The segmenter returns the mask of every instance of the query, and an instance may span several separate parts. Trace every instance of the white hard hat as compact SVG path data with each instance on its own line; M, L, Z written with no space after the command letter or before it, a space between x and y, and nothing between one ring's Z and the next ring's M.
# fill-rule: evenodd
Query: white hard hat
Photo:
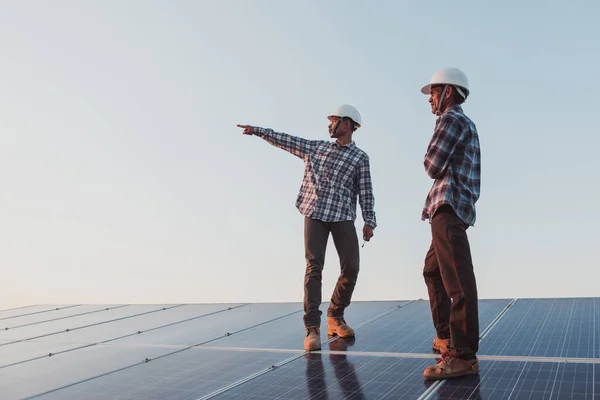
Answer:
M331 114L327 117L329 118L333 116L342 117L347 117L351 119L360 127L361 125L361 116L357 109L353 106L344 104L340 106Z
M459 88L457 90L465 99L469 94L469 86L467 77L464 72L456 68L444 68L435 72L432 77L429 84L424 86L420 91L424 94L429 95L431 91L431 87L435 85L451 85Z

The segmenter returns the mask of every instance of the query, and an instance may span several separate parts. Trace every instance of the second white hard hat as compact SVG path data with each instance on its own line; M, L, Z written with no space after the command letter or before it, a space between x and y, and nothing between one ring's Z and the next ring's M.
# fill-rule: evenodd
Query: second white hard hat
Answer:
M361 116L357 109L350 105L345 104L340 106L331 114L328 117L336 116L341 118L343 117L347 117L351 119L360 127L362 122L361 121Z
M470 92L467 76L464 72L457 68L444 68L435 72L430 80L429 84L425 85L420 91L424 94L429 95L431 91L431 87L437 85L451 85L459 88L458 92L466 99Z

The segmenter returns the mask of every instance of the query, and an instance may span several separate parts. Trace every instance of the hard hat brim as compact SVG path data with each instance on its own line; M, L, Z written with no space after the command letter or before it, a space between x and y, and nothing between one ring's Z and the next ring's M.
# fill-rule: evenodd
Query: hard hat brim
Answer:
M431 89L434 84L427 84L429 85L425 85L421 90L421 94L422 93L426 95L430 95L431 93ZM450 86L454 86L460 88L464 91L466 96L468 97L470 93L470 91L462 86L454 84L447 83L446 85ZM442 84L435 84L438 85L444 85Z
M337 115L336 114L332 114L327 117L327 119L331 121L332 116L333 117L344 118L349 118L355 123L357 127L361 127L361 124L360 124L350 117Z

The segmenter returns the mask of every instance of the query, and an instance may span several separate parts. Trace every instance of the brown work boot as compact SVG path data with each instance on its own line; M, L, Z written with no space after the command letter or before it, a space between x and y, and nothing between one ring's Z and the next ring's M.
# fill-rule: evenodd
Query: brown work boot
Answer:
M355 337L355 333L353 329L347 325L343 317L328 317L328 336L337 336L341 338L346 338Z
M448 347L449 339L442 339L436 336L432 343L432 349L434 352L442 354L448 352Z
M306 327L306 336L304 340L304 349L307 351L313 351L321 349L320 334L320 327Z
M465 376L475 375L479 373L479 365L477 359L465 360L453 357L448 352L442 354L442 356L436 365L426 367L423 374L426 379L436 380L447 379Z

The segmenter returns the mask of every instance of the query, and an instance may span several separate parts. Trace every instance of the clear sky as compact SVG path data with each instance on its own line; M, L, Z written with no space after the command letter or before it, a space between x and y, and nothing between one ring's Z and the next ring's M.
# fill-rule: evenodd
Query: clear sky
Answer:
M600 65L599 1L490 2L470 1L261 1L1 1L0 8L0 308L39 303L137 303L302 301L304 272L303 219L294 206L303 171L302 161L255 137L243 136L236 123L259 125L311 139L328 139L326 116L341 103L354 104L362 114L364 124L355 135L356 144L370 154L378 223L374 238L361 251L361 270L354 300L426 299L422 262L430 242L430 225L419 218L431 182L423 168L423 157L436 121L421 90L436 69L448 66L460 67L470 78L471 94L463 109L477 124L482 148L482 184L476 226L468 230L481 298L600 296L599 214L594 203L600 196L598 177ZM337 254L330 239L324 274L323 299L328 300L339 271Z

